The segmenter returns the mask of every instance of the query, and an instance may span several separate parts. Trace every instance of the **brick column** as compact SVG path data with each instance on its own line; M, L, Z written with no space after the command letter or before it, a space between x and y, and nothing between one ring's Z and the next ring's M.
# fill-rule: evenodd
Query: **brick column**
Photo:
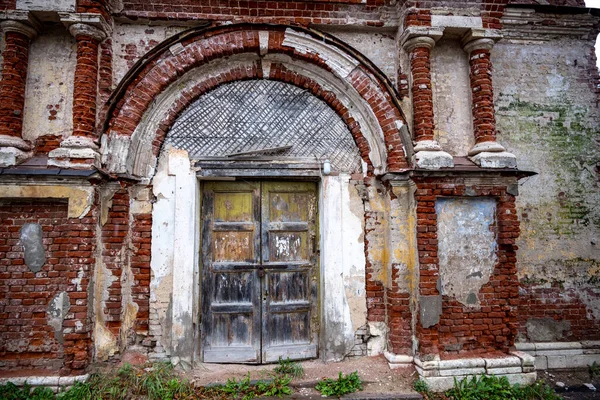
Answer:
M31 41L37 34L35 29L21 22L8 20L0 23L5 39L5 49L3 53L2 76L0 83L0 166L4 167L14 165L26 159L30 155L31 145L22 138L23 114L24 108L29 46Z
M77 41L77 61L74 79L73 108L73 130L72 135L61 142L60 148L50 152L49 164L63 167L84 169L93 166L100 167L100 156L95 129L98 85L98 77L99 59L98 54L99 44L106 36L102 30L91 25L80 23L75 23L68 28Z
M492 48L495 42L494 38L477 36L471 31L463 40L463 48L469 56L472 109L475 144L468 154L473 162L483 167L492 168L516 168L516 157L510 153L506 152L504 147L496 141L496 126L493 94L492 75L493 70L490 57Z
M435 39L429 36L408 36L402 43L404 49L409 55L412 80L411 84L413 109L413 128L415 143L415 155L417 166L428 169L438 169L444 167L453 167L453 159L451 155L443 151L438 143L434 139L434 120L433 97L431 78L430 52L435 44Z

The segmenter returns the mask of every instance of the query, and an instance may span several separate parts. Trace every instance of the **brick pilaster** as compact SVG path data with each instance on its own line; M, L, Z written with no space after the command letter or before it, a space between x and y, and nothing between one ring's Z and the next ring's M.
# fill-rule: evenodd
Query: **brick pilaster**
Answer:
M21 22L8 20L0 23L1 28L5 37L5 49L3 53L2 76L0 83L0 166L7 166L14 165L26 158L32 146L22 139L23 113L24 109L29 47L31 41L36 35L35 29Z
M463 40L463 49L469 56L472 110L473 122L473 132L475 139L475 144L468 154L475 163L483 167L496 168L516 168L516 159L514 155L505 151L505 148L496 141L496 126L493 95L491 51L495 42L500 36L487 37L475 36L477 32L470 31Z
M427 169L435 169L453 166L453 157L442 150L439 144L434 139L434 115L433 96L431 76L431 50L434 46L436 38L426 35L411 35L411 30L407 29L408 33L402 43L404 49L409 55L412 81L411 86L413 110L413 133L415 142L416 166Z
M472 110L475 141L476 145L483 142L496 142L496 136L492 79L492 66L490 58L490 51L494 43L493 39L478 39L467 43L464 47L465 51L469 54L470 76L470 83L472 94Z
M431 82L431 75L430 52L435 44L435 40L426 36L422 36L411 39L404 44L404 48L410 54L410 63L412 78L412 85L411 85L413 109L413 133L416 142L425 141L434 141L434 123L433 96Z
M49 164L63 167L76 168L88 168L92 166L99 166L100 162L99 148L96 142L97 137L95 132L98 83L99 58L98 56L99 44L106 36L102 30L91 25L80 23L75 23L69 27L69 31L77 40L77 60L74 79L73 104L73 131L71 136L61 142L60 148L50 152Z

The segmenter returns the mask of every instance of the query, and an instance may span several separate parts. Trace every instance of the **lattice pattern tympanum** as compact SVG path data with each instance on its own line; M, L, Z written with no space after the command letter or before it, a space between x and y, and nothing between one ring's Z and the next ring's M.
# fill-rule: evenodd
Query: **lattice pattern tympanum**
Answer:
M322 160L328 157L335 171L358 172L361 164L358 149L350 132L342 119L324 102L307 91L287 83L267 80L250 80L225 84L199 98L179 117L167 135L166 143L188 151L191 158L214 156L225 156L230 154L283 146L293 146L281 155L292 158L305 157L316 157Z

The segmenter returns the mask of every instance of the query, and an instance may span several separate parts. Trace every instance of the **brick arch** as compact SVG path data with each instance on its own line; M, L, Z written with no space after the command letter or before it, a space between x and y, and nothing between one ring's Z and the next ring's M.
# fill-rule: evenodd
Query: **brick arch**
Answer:
M398 172L409 168L399 129L405 124L396 95L384 76L355 51L338 43L334 39L316 36L315 32L284 26L256 26L244 24L213 28L206 30L183 32L177 41L170 41L146 58L147 62L139 62L113 95L105 126L104 151L107 156L106 167L111 172L150 178L153 173L157 153L171 124L192 100L223 83L243 79L271 79L280 80L307 89L330 105L346 123L371 173ZM237 60L233 68L222 68L222 64L233 65L231 60Z

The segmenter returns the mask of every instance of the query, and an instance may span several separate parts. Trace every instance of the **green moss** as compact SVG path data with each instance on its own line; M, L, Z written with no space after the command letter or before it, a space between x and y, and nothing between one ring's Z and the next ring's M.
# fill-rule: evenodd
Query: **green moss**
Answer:
M532 156L531 150L540 149L544 154L544 159L536 164L536 160L528 160L530 165L538 166L537 172L541 174L551 174L557 188L557 193L550 193L551 200L547 201L549 195L542 196L547 200L527 206L533 206L530 217L529 228L541 235L547 234L566 235L578 233L584 227L591 226L600 227L600 212L596 209L600 199L597 186L598 178L595 168L600 164L600 151L596 138L600 137L600 130L588 108L573 104L563 99L560 104L540 104L525 102L507 96L501 97L500 103L505 104L498 111L498 128L500 132L500 141L523 156ZM541 165L549 166L546 170L539 170Z

